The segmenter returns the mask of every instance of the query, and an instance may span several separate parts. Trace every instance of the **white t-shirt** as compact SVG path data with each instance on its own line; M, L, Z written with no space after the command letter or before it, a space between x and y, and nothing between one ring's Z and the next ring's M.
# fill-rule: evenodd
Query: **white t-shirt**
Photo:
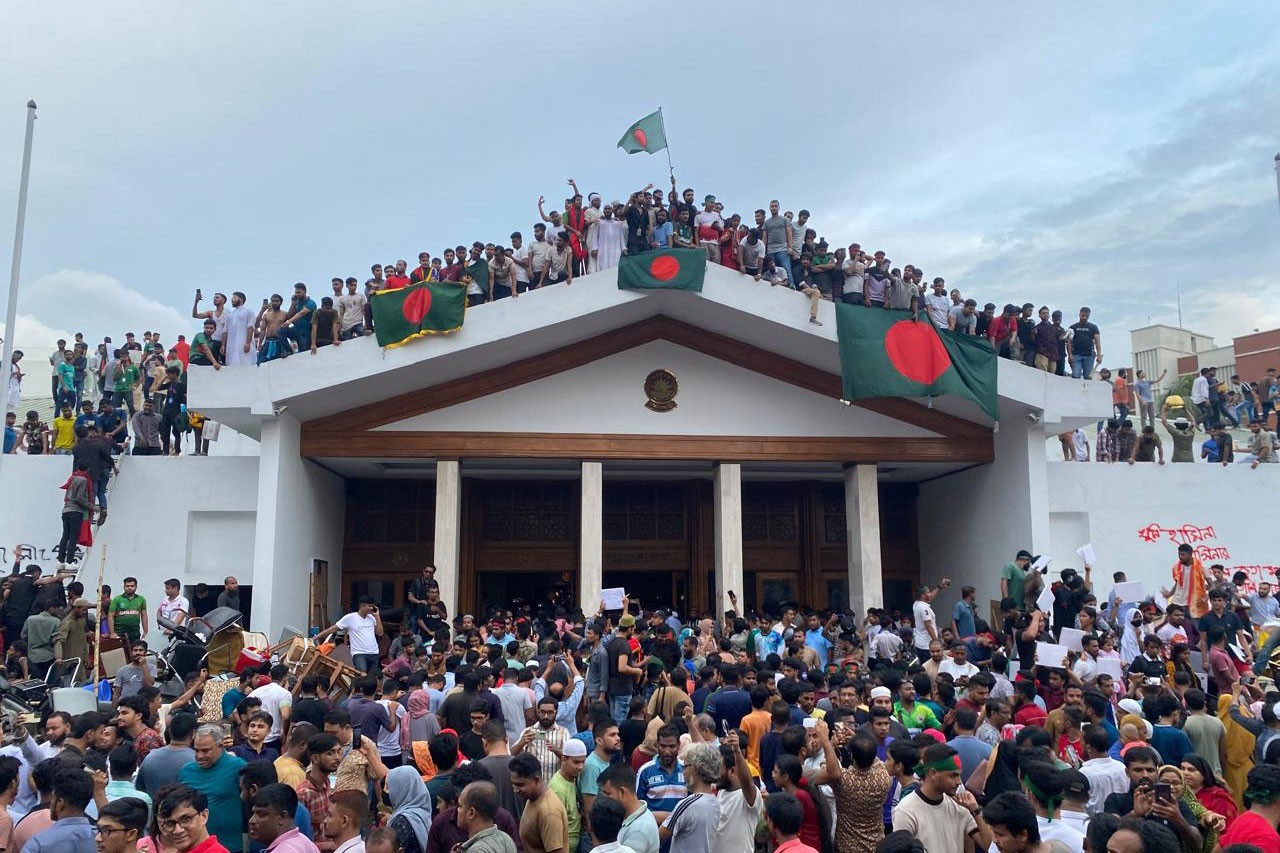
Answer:
M744 238L739 242L742 252L744 267L752 268L760 270L765 254L765 243L763 239L758 239L754 247L750 243L748 238Z
M1159 629L1156 633L1166 646L1170 646L1175 643L1188 643L1188 635L1185 627L1177 627L1171 624L1166 624Z
M341 322L340 328L342 332L347 332L355 326L365 322L364 311L367 300L364 294L358 292L354 294L345 293L337 299Z
M283 730L281 709L291 707L292 701L292 695L288 689L279 684L273 682L255 689L250 693L250 697L259 699L262 704L262 711L270 714L272 718L272 728L266 739L269 741L281 738Z
M892 826L894 831L905 830L921 841L928 853L964 853L966 839L978 828L972 814L950 797L946 796L937 804L926 802L917 790L902 798L892 814Z
M1084 836L1080 831L1070 826L1061 820L1051 820L1037 815L1037 821L1040 836L1043 841L1058 841L1063 843L1071 853L1083 853Z
M862 293L864 284L863 274L866 266L861 262L847 259L842 266L842 270L844 277L844 293Z
M876 659L891 660L902 650L904 644L901 638L893 631L880 631L871 643Z
M718 223L723 230L723 218L717 213L704 211L696 215L693 224L695 229L695 233L703 226L709 227Z
M159 616L172 621L176 621L175 616L180 612L185 614L190 613L190 608L188 600L183 596L180 595L173 599L163 598L158 606L158 614Z
M394 732L380 727L377 743L378 752L380 757L390 757L402 754L400 735L402 728L406 723L407 711L399 702L388 700L380 700L380 704L387 710L388 715L394 715L398 725Z
M932 638L925 626L926 622L932 623L937 631L936 617L932 608L926 601L918 600L913 603L913 618L914 622L913 633L913 644L918 649L927 649Z
M379 653L376 632L376 619L371 615L361 618L357 612L352 612L345 615L336 623L339 628L347 632L349 646L353 655L358 654L375 655Z
M1088 455L1089 453L1087 436L1083 429L1077 429L1072 433L1072 438L1074 450L1075 461L1080 462L1088 461Z
M953 681L962 678L971 678L979 672L978 668L972 663L967 661L963 664L957 664L954 659L948 658L941 663L938 668L939 674L946 673L952 675Z
M530 280L528 268L523 263L529 259L530 253L528 244L522 243L521 247L513 250L511 257L516 264L515 274L517 283L529 283Z
M941 329L948 329L948 317L952 304L948 294L938 295L930 293L924 297L924 303L928 314L934 325Z
M755 831L763 813L764 797L758 790L753 805L748 806L741 790L721 790L717 796L719 803L719 818L716 828L715 838L711 849L713 853L740 853L754 849L754 841Z

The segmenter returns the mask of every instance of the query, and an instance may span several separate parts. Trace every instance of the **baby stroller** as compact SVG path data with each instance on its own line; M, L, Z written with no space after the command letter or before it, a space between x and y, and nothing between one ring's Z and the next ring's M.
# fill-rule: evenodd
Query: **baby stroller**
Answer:
M170 700L185 692L185 679L207 667L213 675L231 668L220 663L231 648L236 647L231 659L238 655L243 644L240 625L244 615L232 608L219 606L202 617L192 617L180 625L165 618L157 618L158 625L170 633L169 644L156 656L164 671L156 679L162 695Z

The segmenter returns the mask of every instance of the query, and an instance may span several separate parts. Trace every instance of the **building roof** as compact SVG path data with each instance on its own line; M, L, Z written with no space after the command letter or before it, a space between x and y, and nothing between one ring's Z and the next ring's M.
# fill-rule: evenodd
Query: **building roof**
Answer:
M286 409L303 423L350 412L412 392L456 382L576 344L608 336L660 318L739 344L766 358L771 353L811 367L818 375L840 376L834 305L820 304L821 327L807 322L807 299L793 290L756 281L718 265L708 265L702 292L618 290L613 269L467 310L465 326L455 334L432 337L383 351L371 336L252 368L193 369L189 381L190 406L238 431L257 437L262 422ZM1110 411L1110 388L1104 384L1053 376L1001 359L999 366L1000 418L1036 416L1058 432L1095 422ZM965 422L990 428L992 422L967 400L948 396L910 401L915 405L943 412Z

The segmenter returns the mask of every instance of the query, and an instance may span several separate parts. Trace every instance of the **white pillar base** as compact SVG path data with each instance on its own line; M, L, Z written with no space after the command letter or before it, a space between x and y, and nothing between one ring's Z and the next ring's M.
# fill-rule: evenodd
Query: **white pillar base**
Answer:
M581 465L580 496L580 558L578 583L579 605L584 614L594 614L600 605L603 585L603 478L602 463L583 461Z
M867 608L884 606L877 471L876 464L860 464L845 468L844 473L848 566L849 605L859 617L865 616Z
M713 609L717 618L732 608L728 593L732 590L742 601L744 577L743 560L741 468L740 463L718 463L714 470L715 578L716 588Z
M436 491L434 552L435 576L440 588L440 599L446 606L451 619L457 615L462 518L460 462L456 460L440 460L436 466Z

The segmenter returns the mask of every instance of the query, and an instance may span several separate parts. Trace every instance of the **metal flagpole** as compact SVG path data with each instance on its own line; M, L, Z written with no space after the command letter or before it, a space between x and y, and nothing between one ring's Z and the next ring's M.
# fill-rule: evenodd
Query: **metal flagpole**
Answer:
M1 359L4 366L4 378L6 394L16 335L16 312L24 231L33 135L37 106L34 100L29 100L27 104L27 117L18 201L18 205L5 325L5 332ZM5 455L0 452L0 465Z
M665 126L665 120L661 106L658 111L663 132L664 140L664 148L668 160L670 177L674 180L674 171L671 158L669 146L669 138Z

